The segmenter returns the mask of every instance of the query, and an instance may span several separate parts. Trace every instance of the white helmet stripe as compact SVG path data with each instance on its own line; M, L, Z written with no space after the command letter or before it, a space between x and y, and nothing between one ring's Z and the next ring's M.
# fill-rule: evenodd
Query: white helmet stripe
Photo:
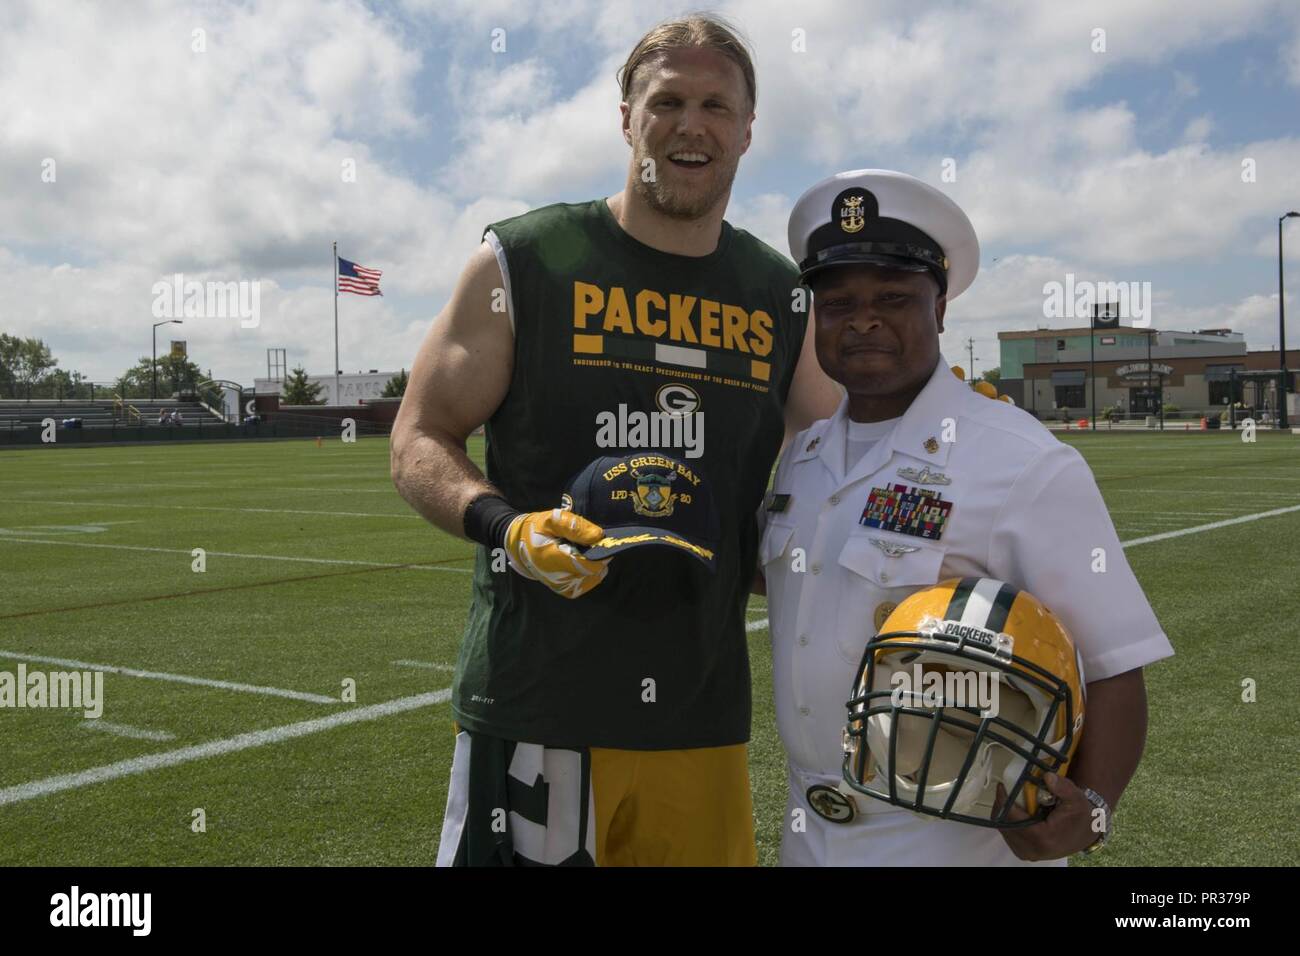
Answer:
M966 602L960 623L982 628L986 627L996 599L1003 586L1003 582L989 578L980 578Z

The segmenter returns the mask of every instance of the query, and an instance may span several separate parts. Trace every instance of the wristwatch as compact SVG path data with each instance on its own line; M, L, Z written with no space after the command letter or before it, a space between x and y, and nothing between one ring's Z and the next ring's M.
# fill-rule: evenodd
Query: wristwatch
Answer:
M1090 788L1086 787L1082 791L1093 807L1102 811L1105 828L1097 840L1083 850L1083 852L1092 853L1103 848L1108 842L1113 834L1114 826L1113 814L1106 800L1098 793Z

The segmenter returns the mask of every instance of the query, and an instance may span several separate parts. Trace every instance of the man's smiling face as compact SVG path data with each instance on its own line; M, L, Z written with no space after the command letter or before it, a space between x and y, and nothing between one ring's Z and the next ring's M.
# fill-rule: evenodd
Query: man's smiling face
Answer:
M874 265L852 264L826 268L809 278L814 295L815 341L819 362L830 378L843 384L850 395L873 398L910 397L924 386L939 359L939 334L942 330L947 298L939 294L937 281L928 273L903 271Z
M744 77L738 65L726 55L707 49L682 48L669 51L640 65L631 87L631 101L622 107L625 139L633 146L634 178L637 191L652 209L676 219L699 219L728 197L740 158L750 145L752 113Z

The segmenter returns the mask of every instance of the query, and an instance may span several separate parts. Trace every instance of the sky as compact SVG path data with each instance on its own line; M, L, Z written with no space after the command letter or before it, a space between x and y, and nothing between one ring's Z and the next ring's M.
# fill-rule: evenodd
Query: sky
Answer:
M333 368L332 242L344 257L383 271L383 297L339 297L340 367L345 371L406 369L487 224L542 205L608 196L623 188L630 152L619 131L617 68L647 28L698 6L621 0L464 0L84 3L19 1L0 7L0 332L46 340L62 368L107 383L149 353L157 284L180 272L187 280L258 283L260 320L206 316L158 329L161 353L170 337L186 339L190 358L217 377L248 384L266 374L266 349L285 348L289 365L327 376ZM1044 316L1045 283L1079 280L1150 282L1155 329L1230 327L1253 349L1276 348L1278 332L1277 219L1300 204L1300 5L1288 0L896 3L753 0L709 6L737 24L754 49L758 92L752 147L740 163L726 218L788 256L785 224L794 200L814 182L841 170L872 167L906 171L943 190L966 210L981 240L981 269L972 287L949 306L941 348L950 362L966 363L971 338L978 371L998 363L997 332L1080 324ZM1288 220L1286 258L1290 288L1300 288L1300 219ZM1300 307L1289 292L1292 345L1300 344Z

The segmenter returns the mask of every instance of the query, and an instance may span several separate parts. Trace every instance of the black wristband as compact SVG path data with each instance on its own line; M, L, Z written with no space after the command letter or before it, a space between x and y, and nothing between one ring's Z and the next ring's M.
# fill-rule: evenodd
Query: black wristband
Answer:
M512 507L504 498L492 493L484 493L473 499L467 507L463 519L465 537L490 549L504 546L505 536L509 525L520 512Z

